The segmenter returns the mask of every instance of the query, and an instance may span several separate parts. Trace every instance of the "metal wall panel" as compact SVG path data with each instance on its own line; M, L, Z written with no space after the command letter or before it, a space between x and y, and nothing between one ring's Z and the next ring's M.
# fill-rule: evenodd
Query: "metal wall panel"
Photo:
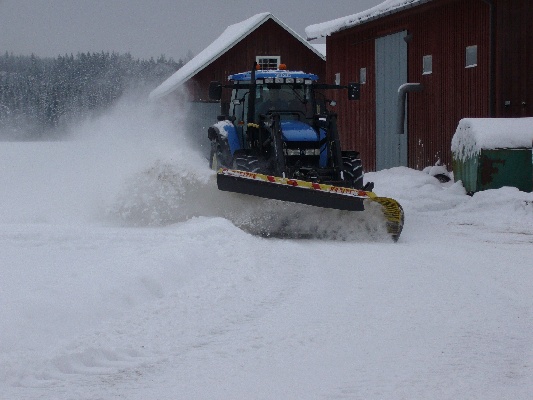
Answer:
M533 31L532 27L533 15L533 0L496 0L496 72L495 76L496 80L496 115L500 117L520 117L533 116L533 57Z
M399 166L407 166L407 147L408 133L405 126L403 135L396 132L397 120L398 87L407 82L407 44L404 39L407 32L403 31L397 33L377 38L375 42L376 98L376 169L379 170Z

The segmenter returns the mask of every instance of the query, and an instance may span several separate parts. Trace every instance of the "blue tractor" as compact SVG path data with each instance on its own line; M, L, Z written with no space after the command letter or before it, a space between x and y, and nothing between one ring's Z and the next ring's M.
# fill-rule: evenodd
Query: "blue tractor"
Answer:
M373 183L363 184L363 167L358 151L342 151L337 126L337 115L326 108L333 105L335 101L328 100L325 94L335 90L346 90L349 101L359 99L359 84L353 83L343 86L318 83L318 75L285 69L271 70L257 70L255 64L251 71L229 75L228 83L212 82L208 91L211 99L220 101L223 88L231 89L229 109L225 114L218 117L218 122L208 129L208 137L211 142L210 165L217 173L217 186L222 190L328 208L363 212L365 200L369 199L383 203L372 191ZM388 218L389 232L397 239L403 225L403 212L400 205L392 199L387 199L390 218Z

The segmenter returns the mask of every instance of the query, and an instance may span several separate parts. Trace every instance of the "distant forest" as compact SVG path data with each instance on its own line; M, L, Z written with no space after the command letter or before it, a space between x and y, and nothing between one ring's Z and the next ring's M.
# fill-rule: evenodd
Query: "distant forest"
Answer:
M79 53L75 56L71 54L54 58L41 58L34 56L17 56L7 53L0 55L0 138L21 139L35 139L49 134L61 128L106 109L120 98L122 94L129 90L138 90L146 94L173 73L184 65L182 59L177 62L162 55L159 59L142 60L133 58L130 54L104 53Z

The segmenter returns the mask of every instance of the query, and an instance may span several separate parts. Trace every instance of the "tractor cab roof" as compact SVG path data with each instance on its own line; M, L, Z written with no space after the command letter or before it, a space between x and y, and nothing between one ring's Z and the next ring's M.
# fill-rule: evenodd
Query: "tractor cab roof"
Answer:
M272 79L275 83L279 83L275 79L282 79L285 83L287 78L291 78L301 80L305 80L315 82L318 80L318 76L314 74L308 73L301 71L293 71L281 69L276 70L257 70L255 76L256 74L256 80L268 79ZM233 74L228 76L228 80L237 82L244 81L251 81L251 70L246 72L239 73Z

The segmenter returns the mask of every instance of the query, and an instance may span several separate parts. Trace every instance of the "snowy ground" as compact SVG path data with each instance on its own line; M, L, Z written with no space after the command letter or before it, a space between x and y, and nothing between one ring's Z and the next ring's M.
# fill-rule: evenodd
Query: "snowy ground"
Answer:
M400 241L395 244L375 232L356 234L347 223L330 228L334 235L349 240L315 239L284 239L259 237L236 227L244 213L248 228L267 219L276 207L219 193L204 160L187 149L177 150L175 132L163 117L148 118L145 109L122 107L109 116L77 128L72 140L64 142L0 143L0 399L492 399L529 399L533 390L533 272L531 260L533 244L533 195L508 188L466 196L461 184L443 184L423 172L400 168L367 174L367 179L376 181L375 193L398 199L406 211L406 225ZM333 224L323 216L318 217L322 224ZM303 218L304 210L292 210Z

